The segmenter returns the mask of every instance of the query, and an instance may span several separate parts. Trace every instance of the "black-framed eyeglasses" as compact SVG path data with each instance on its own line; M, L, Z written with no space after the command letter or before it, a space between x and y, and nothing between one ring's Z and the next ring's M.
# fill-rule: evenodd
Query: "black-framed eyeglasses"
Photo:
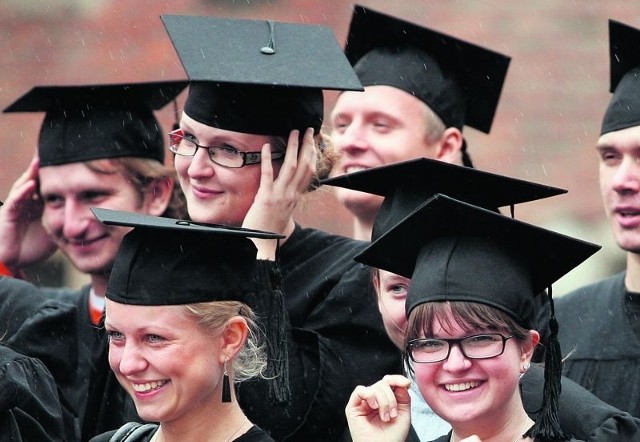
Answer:
M206 146L198 144L189 136L185 134L180 128L169 133L169 150L177 155L184 156L194 156L199 148L206 149L210 160L218 165L230 168L240 168L249 165L261 163L261 152L242 152L231 146L222 144L218 146ZM279 159L284 156L284 152L275 151L271 154L273 159Z
M458 345L464 356L469 359L486 359L495 357L500 355L504 352L506 341L513 337L513 335L507 336L497 333L489 333L485 334L479 334L456 339L442 339L426 338L412 339L407 345L406 351L413 362L420 363L432 363L444 361L449 357L452 345Z

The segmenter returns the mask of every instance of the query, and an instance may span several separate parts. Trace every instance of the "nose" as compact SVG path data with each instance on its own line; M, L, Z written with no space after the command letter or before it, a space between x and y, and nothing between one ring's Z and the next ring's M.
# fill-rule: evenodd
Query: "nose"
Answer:
M365 129L362 123L357 120L353 120L345 127L343 129L334 140L334 145L339 152L352 155L356 155L364 151L368 148L368 143Z
M146 360L141 353L138 347L132 343L126 341L120 355L120 359L118 365L119 370L123 375L128 376L138 373L146 369L148 364Z
M64 212L64 217L63 234L65 238L78 238L84 235L92 219L95 219L92 213L90 212L89 207L73 199L68 199L65 201Z
M459 372L467 370L471 367L471 360L466 357L463 353L461 349L459 344L452 344L450 351L449 356L443 363L443 369L452 372Z
M204 148L198 148L193 157L183 157L182 160L186 161L190 161L187 171L190 178L207 178L214 175L214 165L209 157L208 150Z
M619 193L632 193L640 191L640 164L637 158L626 155L623 158L615 172L612 179L612 186L615 191Z

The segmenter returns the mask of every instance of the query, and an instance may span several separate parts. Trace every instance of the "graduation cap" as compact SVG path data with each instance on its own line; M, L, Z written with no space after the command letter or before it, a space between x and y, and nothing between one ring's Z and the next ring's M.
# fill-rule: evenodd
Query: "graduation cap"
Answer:
M258 317L258 322L265 334L268 360L266 378L274 398L278 401L288 401L288 359L286 345L282 345L286 338L284 301L280 290L272 290L270 279L260 275L256 257L257 250L250 237L281 239L281 234L212 225L186 223L181 221L106 209L92 208L95 216L104 224L134 227L124 238L116 255L105 293L106 298L121 304L156 306L161 305L178 305L214 301L240 301L252 308Z
M601 135L606 133L640 125L640 30L613 20L609 20L610 70L610 91L613 95L604 116L601 129Z
M446 126L461 129L467 125L486 133L490 130L510 60L507 56L430 29L357 5L354 9L346 45L345 53L352 64L363 86L382 85L392 86L408 92L428 105L442 120Z
M566 193L566 190L482 171L472 168L456 165L433 159L420 158L413 160L377 167L323 180L320 183L379 195L385 198L376 216L372 233L372 239L376 239L425 201L435 194L440 193L495 211L500 207L523 203Z
M512 219L491 211L442 195L435 195L355 257L357 261L411 278L405 309L408 317L417 306L429 302L463 301L485 304L505 312L524 327L531 328L535 318L534 298L548 287L551 312L549 340L546 351L544 396L542 410L534 426L527 434L536 440L568 440L557 424L557 402L560 391L561 363L561 351L557 340L558 326L554 311L550 285L599 250L600 246L573 238Z
M202 223L186 220L155 216L143 214L95 207L91 209L97 219L105 225L111 225L133 227L147 227L152 226L156 229L166 229L170 231L178 229L182 231L189 231L209 233L216 233L223 235L240 236L250 238L275 239L280 239L285 238L285 235L257 230L218 224Z
M164 161L164 137L160 126L153 113L175 98L187 85L186 81L64 86L36 86L5 109L4 112L47 112L39 134L38 149L41 167L117 157L134 157L155 159L160 162Z
M364 90L341 49L331 29L323 26L286 23L267 20L249 20L192 16L161 15L161 18L190 81L190 89L184 110L188 116L205 125L232 131L262 135L287 136L291 130L312 127L318 132L323 122L323 89L348 90Z

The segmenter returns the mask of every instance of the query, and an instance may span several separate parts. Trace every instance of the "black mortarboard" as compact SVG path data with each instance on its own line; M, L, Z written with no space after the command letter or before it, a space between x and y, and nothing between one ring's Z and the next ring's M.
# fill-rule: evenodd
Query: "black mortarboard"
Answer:
M191 16L162 15L162 20L191 83L184 111L187 115L201 123L226 130L263 135L287 136L291 130L312 127L318 132L323 122L323 89L354 90L362 91L362 87L340 47L331 29L327 27L259 20L248 20Z
M490 130L510 60L507 56L412 23L356 5L353 13L345 51L363 86L389 85L410 93L428 105L443 121L447 127L456 127L461 130L465 124L486 133Z
M566 190L482 171L427 158L421 158L360 171L321 181L321 183L379 195L385 198L377 214L372 233L374 240L435 194L439 193L492 210L502 207L536 200L566 193Z
M557 423L557 402L560 391L561 353L557 338L558 326L554 313L550 285L599 250L599 246L531 225L443 195L435 195L363 251L355 260L411 278L405 308L408 316L415 307L426 302L460 301L481 303L504 311L524 327L532 328L535 318L534 298L548 288L551 313L549 339L546 352L544 398L542 410L534 426L526 434L536 440L567 440L566 436Z
M532 326L533 298L598 250L599 246L544 229L438 193L424 203L372 243L356 257L357 261L413 279L405 307L408 314L418 304L429 301L455 299L488 303L507 312L525 326ZM505 250L505 255L516 258L512 266L507 260L497 265L493 258L500 255L500 250ZM472 237L480 240L466 240Z
M601 135L606 133L640 125L640 30L613 20L609 20L610 70L610 91L613 95L604 116L601 129Z
M286 338L284 303L281 292L272 290L271 281L265 281L260 277L256 257L256 248L249 237L272 238L282 238L280 234L214 225L196 224L179 220L97 208L93 208L94 215L102 222L109 225L134 226L133 230L125 235L115 258L106 289L105 297L120 304L145 305L177 305L203 302L232 300L243 302L254 310L267 341L269 383L277 398L284 401L288 400L288 360L286 348L282 344Z
M160 126L153 113L175 98L187 85L187 81L168 81L162 82L67 86L36 86L4 110L4 112L46 112L39 136L38 149L41 167L117 157L135 157L155 159L160 162L164 162L164 136Z

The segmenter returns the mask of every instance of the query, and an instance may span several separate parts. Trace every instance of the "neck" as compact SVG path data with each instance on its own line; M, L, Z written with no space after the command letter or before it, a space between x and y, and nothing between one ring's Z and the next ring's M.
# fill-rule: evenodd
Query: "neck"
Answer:
M354 217L352 238L358 240L367 241L371 241L371 237L373 225L375 217L371 218L365 217Z
M108 280L108 275L102 275L94 274L90 276L91 284L95 294L98 296L105 297L106 288Z
M640 254L633 253L631 252L627 252L626 266L625 285L627 290L633 292L640 292Z
M175 442L189 440L194 440L206 442L231 442L250 429L252 424L240 408L234 396L232 403L219 403L214 413L207 408L206 413L201 410L187 413L186 417L176 421L168 422L161 422L156 441L165 442ZM213 423L212 416L216 417Z

